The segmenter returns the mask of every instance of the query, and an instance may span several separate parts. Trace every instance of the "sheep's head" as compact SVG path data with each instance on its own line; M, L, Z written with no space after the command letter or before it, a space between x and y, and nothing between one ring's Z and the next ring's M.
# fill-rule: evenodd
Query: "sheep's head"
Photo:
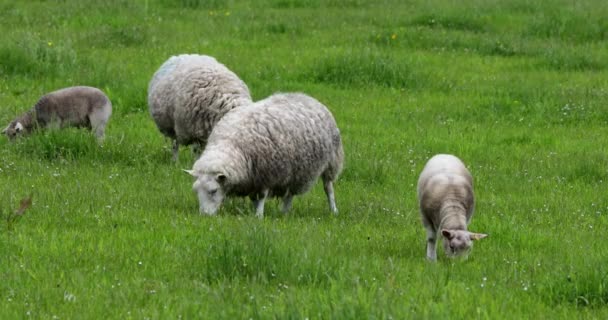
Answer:
M199 201L199 209L201 214L214 215L219 208L225 197L224 184L226 180L226 176L221 173L201 173L190 170L183 170L186 172L195 177L196 179L193 185L193 189L197 194Z
M481 239L487 237L487 234L474 233L464 230L458 230L442 229L443 242L444 250L447 256L452 257L466 257L469 253L473 245L473 241Z
M15 139L16 137L20 136L24 133L24 129L25 129L22 123L18 121L12 121L6 128L2 130L2 134L4 134L11 140Z

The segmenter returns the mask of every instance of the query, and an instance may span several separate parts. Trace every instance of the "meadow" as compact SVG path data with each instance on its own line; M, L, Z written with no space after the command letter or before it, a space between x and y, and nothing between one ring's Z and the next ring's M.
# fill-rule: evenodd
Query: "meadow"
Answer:
M30 108L42 94L75 84L101 87L113 101L114 111L101 148L90 133L74 129L40 132L12 143L0 136L0 319L428 319L608 319L608 245L604 231L608 225L608 45L608 2L600 0L463 0L258 0L16 1L0 0L0 125L4 126L20 113ZM147 87L153 73L171 54L198 53L214 56L246 81L256 101L278 91L302 91L325 103L334 114L341 131L346 155L345 168L335 187L339 215L330 215L320 182L310 193L295 199L290 215L281 215L278 201L267 202L264 220L257 219L248 200L236 198L226 202L216 217L200 216L191 178L181 170L190 169L195 159L189 148L181 148L179 162L171 162L170 142L159 133L147 110ZM420 221L415 186L424 163L437 152L459 155L474 175L477 204L470 230L490 234L476 244L467 260L448 260L440 249L437 264L425 260L425 233ZM13 218L20 200L32 193L33 205L21 216Z

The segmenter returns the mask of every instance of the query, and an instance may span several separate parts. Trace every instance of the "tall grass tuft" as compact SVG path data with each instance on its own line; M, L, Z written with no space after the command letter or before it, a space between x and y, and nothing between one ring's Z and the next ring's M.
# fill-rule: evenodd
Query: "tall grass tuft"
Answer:
M397 88L407 88L412 89L424 87L426 78L419 65L412 58L405 56L400 56L363 49L362 51L352 50L343 51L336 53L331 53L319 59L319 62L311 66L308 73L313 80L317 82L337 85L343 87L354 87L377 86Z
M29 136L18 139L13 147L24 156L35 158L46 161L53 161L58 160L71 161L89 157L94 158L99 156L100 148L93 134L74 128L56 129L38 130Z
M425 26L433 28L437 28L475 32L484 32L487 28L487 23L480 18L468 12L457 12L450 15L446 14L441 15L435 14L427 14L416 17L409 23L414 26Z
M210 0L160 0L161 5L170 8L193 9L223 9L228 7L233 4L234 1Z
M75 65L77 56L75 51L73 50L70 42L56 43L52 41L42 39L39 35L27 32L23 33L18 32L0 44L0 76L8 77L11 76L22 75L35 77L40 76L50 76L57 75L59 72L69 70Z

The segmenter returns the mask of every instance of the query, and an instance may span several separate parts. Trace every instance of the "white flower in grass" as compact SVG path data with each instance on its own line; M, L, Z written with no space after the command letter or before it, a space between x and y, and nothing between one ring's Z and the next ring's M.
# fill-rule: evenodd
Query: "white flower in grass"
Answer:
M77 299L76 298L73 294L66 291L65 293L64 291L64 301L73 302Z

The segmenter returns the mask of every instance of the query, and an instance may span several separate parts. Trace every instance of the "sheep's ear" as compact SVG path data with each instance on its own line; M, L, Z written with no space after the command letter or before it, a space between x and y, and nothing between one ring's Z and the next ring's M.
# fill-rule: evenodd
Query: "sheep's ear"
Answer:
M216 181L221 184L223 184L226 180L226 175L225 175L221 173L216 176Z
M487 234L475 233L469 232L470 239L473 240L479 240L487 237L488 236Z
M23 126L20 122L17 122L15 126L15 128L16 132L20 132L23 131L24 127Z
M182 171L194 177L198 177L197 176L194 171L195 170L190 170L182 169Z
M2 130L0 134L5 134L9 127L8 126Z
M442 236L449 240L451 240L454 236L453 232L450 230L446 229L442 229Z

